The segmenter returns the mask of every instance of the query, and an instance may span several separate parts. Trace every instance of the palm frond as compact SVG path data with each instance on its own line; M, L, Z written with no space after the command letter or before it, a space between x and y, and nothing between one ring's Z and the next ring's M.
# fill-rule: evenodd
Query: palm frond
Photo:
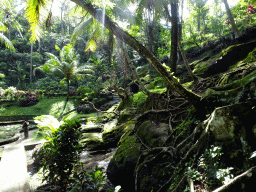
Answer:
M45 55L49 57L51 59L58 60L59 62L59 58L53 54L48 52L45 52Z
M15 22L14 20L15 26L19 33L23 40L23 36L21 32L22 30L23 32L23 30L20 24L15 20Z
M5 24L1 22L0 23L0 32L4 32L8 30Z
M136 19L136 23L137 25L141 25L143 21L143 15L144 9L147 5L147 0L141 0L139 4L137 10L136 8L136 13L135 15Z
M78 38L79 37L81 37L84 33L84 32L88 31L89 27L91 27L93 23L93 19L91 16L90 18L83 22L78 26L75 29L72 35L71 39L71 43L73 43L74 44Z
M46 7L48 3L50 0L29 0L25 3L27 3L27 9L25 15L25 16L28 20L30 25L30 31L32 32L30 40L34 42L34 41L39 40L43 32L42 28L43 24L47 19L48 14L46 13L50 12L46 10Z
M12 51L15 52L15 49L11 41L4 35L0 32L0 42L4 42L6 47Z

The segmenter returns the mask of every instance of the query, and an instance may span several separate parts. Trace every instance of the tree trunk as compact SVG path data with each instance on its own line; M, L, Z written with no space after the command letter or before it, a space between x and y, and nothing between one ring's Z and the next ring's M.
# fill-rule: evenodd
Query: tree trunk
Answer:
M177 58L178 36L178 5L176 0L175 1L171 1L171 11L172 19L171 24L172 22L171 33L171 46L170 63L170 67L175 76L176 74Z
M110 32L109 34L108 49L108 59L109 67L111 65L112 61L112 57L114 42L114 38L113 33Z
M200 13L200 9L198 7L197 10L198 9L197 14L197 18L198 30L199 34L201 29L200 22L200 17L201 17Z
M31 40L31 52L30 65L30 85L32 83L33 73L33 64L32 60L33 52L33 43Z
M229 5L227 1L228 0L223 0L223 1L225 5L226 10L231 24L232 28L235 33L236 36L238 37L240 34L236 25L234 21L234 19L232 15L231 11L229 7Z
M175 91L181 95L184 98L191 102L192 104L197 105L200 101L200 96L187 89L180 84L175 77L168 73L164 66L161 63L155 56L154 54L147 49L133 37L127 32L126 32L119 27L112 21L110 19L107 15L104 15L105 19L105 27L111 32L118 38L126 43L139 53L142 56L148 59L150 63L155 69L163 78L171 89L171 90ZM88 1L84 0L70 0L72 1L78 5L82 7L87 11L95 18L100 22L102 21L102 11L96 8L90 3L85 3Z
M67 97L66 101L70 100L69 99L69 91L70 93L69 88L69 79L67 79Z

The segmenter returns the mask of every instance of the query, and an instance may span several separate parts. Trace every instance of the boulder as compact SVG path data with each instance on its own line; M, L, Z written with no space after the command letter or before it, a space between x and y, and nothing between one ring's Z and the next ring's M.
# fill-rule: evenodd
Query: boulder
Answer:
M105 149L105 146L103 145L102 134L100 133L84 133L80 142L86 150L100 150Z
M169 126L166 124L151 120L146 120L145 122L139 123L135 127L131 125L126 128L127 130L118 143L118 147L114 156L111 160L108 166L107 172L108 178L114 185L120 185L124 191L134 191L135 187L135 180L134 173L137 162L143 150L141 148L145 149L145 147L149 148L162 146L168 138L169 130Z
M136 121L137 120L131 120L127 122L120 125L117 125L117 121L116 119L104 125L103 131L102 133L102 137L104 144L110 147L116 147L122 135L129 129L134 128Z

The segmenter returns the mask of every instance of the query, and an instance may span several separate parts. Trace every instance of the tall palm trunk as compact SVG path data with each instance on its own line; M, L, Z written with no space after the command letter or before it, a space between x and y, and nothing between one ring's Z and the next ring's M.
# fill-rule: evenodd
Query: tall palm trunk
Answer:
M117 37L121 40L126 43L135 50L142 56L148 59L150 63L155 69L163 78L171 89L171 90L175 91L181 95L184 98L191 102L192 104L197 105L200 101L201 97L198 95L188 90L179 83L165 68L154 54L147 49L133 37L127 32L126 32L119 27L106 15L104 15L105 19L105 27ZM94 7L91 3L87 3L87 1L85 0L70 0L72 1L83 8L87 11L96 19L100 22L102 21L102 11Z
M31 51L30 64L30 85L32 83L33 73L33 62L32 60L33 56L32 58L33 54L33 42L31 42Z
M234 19L232 15L231 11L229 7L229 5L227 1L228 0L223 0L223 1L225 5L226 10L231 24L232 28L235 33L236 36L238 37L240 34L236 25L234 21Z
M70 85L69 80L69 78L67 78L67 97L66 101L70 100L69 99L69 93L70 91L69 90L69 85L70 87L69 83Z
M178 7L177 0L173 1L171 1L171 12L172 18L171 16L172 21L171 34L171 46L170 63L170 67L175 76L176 75L177 57L178 38Z

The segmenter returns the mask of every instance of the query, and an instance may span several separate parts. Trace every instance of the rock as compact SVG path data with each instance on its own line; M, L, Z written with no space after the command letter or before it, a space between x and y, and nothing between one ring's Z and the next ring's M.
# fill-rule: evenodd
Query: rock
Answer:
M206 132L209 131L212 133L216 141L220 141L233 140L236 135L237 129L241 128L241 124L245 124L250 125L246 121L246 119L251 122L253 122L252 121L248 119L254 115L256 111L250 110L254 107L250 105L252 104L250 103L240 103L238 104L234 104L226 106L216 108L212 113L208 119L203 122L204 126ZM250 135L253 132L252 127L251 128Z
M117 120L116 119L112 121L111 122L104 125L103 134L102 132L102 137L104 144L109 146L110 147L115 147L119 141L121 137L128 129L133 128L134 128L136 122L135 120L131 120L118 126L115 124L117 124Z
M102 131L103 127L100 125L83 125L82 123L81 128L81 132L84 133L100 133Z
M133 107L129 107L131 108L126 108L120 112L119 119L118 117L118 122L121 123L128 121L137 113L137 108Z
M116 186L121 184L122 189L125 189L129 191L134 191L134 178L133 176L135 167L140 154L140 150L139 149L141 145L137 138L133 133L133 128L129 128L126 133L122 136L119 142L118 147L114 156L111 160L108 166L107 171L107 176L110 181Z
M102 134L100 133L84 133L80 142L83 146L83 148L84 148L88 150L98 150L105 149L105 146L103 145Z
M128 126L127 131L121 138L118 144L118 147L114 156L111 160L108 167L107 171L108 179L115 185L121 185L122 189L126 191L134 191L135 186L134 184L135 182L134 173L137 162L142 150L141 147L145 148L145 145L150 148L153 147L157 147L162 146L167 139L168 138L169 128L167 124L161 123L151 120L146 120L136 126L137 134L135 134L135 130L134 126Z
M137 191L143 192L158 191L161 187L161 186L165 184L172 175L174 170L171 168L174 167L175 161L170 153L166 151L164 153L161 148L156 148L154 149L150 149L147 151L143 152L143 153L140 158L137 167L137 171L136 173L137 179L136 181ZM171 166L166 166L168 165L173 165Z
M137 133L139 137L143 140L144 144L145 144L150 147L158 147L163 146L165 142L168 138L169 132L170 134L170 129L168 124L162 123L154 122L150 120L146 120L148 121L144 121L137 129Z

